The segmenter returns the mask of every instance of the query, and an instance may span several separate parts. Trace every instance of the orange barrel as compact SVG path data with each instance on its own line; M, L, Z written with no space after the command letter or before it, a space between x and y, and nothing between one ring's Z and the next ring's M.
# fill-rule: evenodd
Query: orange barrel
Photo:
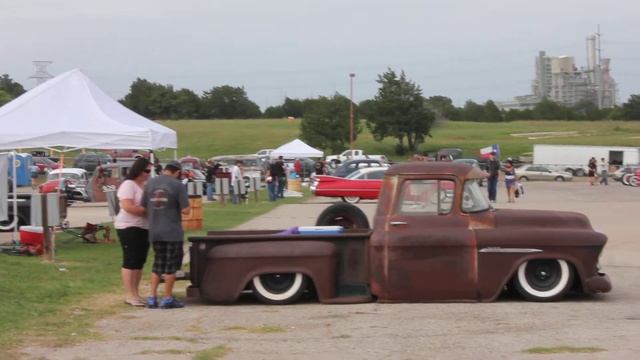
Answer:
M189 196L189 202L191 209L190 213L182 216L182 226L185 231L194 230L201 230L203 227L203 216L202 197L199 195Z

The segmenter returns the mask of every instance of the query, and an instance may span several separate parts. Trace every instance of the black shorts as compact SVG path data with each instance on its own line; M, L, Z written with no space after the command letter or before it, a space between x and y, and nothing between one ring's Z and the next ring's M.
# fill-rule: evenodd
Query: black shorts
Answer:
M123 229L116 229L119 238L123 253L123 257L122 268L133 270L138 270L142 269L146 261L149 249L148 230L136 227L130 227Z
M173 274L181 268L183 256L183 242L174 242L154 241L153 246L155 254L154 262L152 272L156 274Z

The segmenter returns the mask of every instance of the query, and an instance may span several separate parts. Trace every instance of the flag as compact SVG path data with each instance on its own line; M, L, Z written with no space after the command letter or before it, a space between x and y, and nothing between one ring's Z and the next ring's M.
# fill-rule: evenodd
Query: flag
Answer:
M480 158L484 159L488 159L492 152L496 152L496 157L499 157L500 153L500 148L498 144L493 144L493 145L486 147L480 149Z

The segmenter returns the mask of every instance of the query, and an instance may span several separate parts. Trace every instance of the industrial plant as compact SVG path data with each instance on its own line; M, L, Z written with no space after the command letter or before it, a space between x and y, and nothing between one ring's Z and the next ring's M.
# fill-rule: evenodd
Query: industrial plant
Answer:
M502 110L516 109L520 110L533 108L537 103L546 98L563 105L571 107L583 101L590 101L600 109L614 107L617 102L617 88L616 83L610 73L610 65L611 59L601 57L600 39L600 33L586 37L586 45L587 63L586 67L577 68L574 56L548 56L545 51L540 51L535 58L535 78L532 82L532 94L520 96L516 96L513 100L496 103Z

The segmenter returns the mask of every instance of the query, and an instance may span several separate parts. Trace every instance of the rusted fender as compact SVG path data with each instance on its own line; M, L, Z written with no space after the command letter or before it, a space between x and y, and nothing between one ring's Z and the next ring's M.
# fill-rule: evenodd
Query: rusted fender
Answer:
M218 303L230 303L235 301L246 287L254 276L271 273L289 273L300 272L309 277L313 282L320 300L334 298L336 289L336 271L337 251L334 245L328 242L311 241L283 241L253 242L219 245L210 250L207 256L207 263L204 277L200 285L200 293L203 299Z

